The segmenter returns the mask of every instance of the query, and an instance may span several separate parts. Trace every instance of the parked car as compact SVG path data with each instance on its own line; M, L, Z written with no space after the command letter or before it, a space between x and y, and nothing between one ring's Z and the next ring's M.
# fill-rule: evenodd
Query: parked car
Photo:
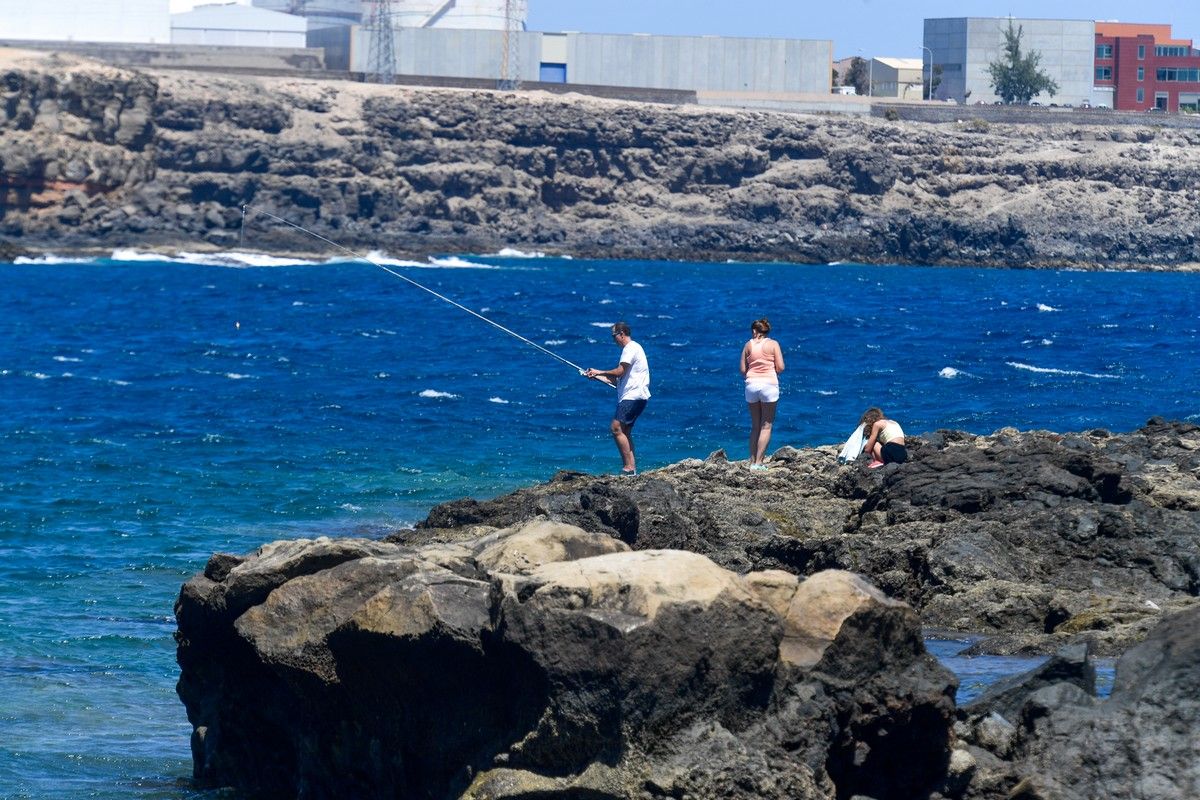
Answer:
M1154 113L1163 114L1167 113L1167 109L1155 106L1147 109L1147 113Z

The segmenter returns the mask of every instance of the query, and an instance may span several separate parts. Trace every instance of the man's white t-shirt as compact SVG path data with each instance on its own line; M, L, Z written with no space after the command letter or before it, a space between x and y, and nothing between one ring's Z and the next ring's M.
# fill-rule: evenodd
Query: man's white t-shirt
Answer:
M646 358L643 348L632 339L623 347L619 362L628 366L617 384L618 402L628 400L648 400L651 395L649 390L650 380L650 375Z

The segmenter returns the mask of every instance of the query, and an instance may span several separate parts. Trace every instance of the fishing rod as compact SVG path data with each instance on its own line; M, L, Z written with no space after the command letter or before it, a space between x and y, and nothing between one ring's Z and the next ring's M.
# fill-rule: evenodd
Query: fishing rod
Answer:
M471 315L565 364L573 368L581 375L586 375L586 369L502 325L463 305L376 261L369 257L348 248L300 225L265 210L248 205L242 205L242 224L240 236L244 234L247 211L265 216L315 238L356 258L366 262L401 280L406 282ZM607 381L598 381L611 386Z

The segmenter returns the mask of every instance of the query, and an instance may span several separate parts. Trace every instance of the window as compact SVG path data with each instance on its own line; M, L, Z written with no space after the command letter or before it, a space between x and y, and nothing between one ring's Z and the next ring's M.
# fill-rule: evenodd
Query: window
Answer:
M1189 55L1190 48L1186 46L1166 45L1159 45L1155 47L1155 55L1162 57L1185 57Z
M1144 81L1144 67L1140 66L1137 69L1137 81Z
M1095 47L1095 58L1104 59L1112 58L1112 44L1102 44Z
M1144 87L1138 87L1136 91L1136 102L1140 104L1144 102L1145 98Z
M1112 80L1112 67L1095 67L1095 80Z
M1156 74L1157 80L1165 82L1190 82L1188 83L1200 82L1200 68L1188 68L1164 67L1157 69Z
M1155 99L1155 107L1163 110L1167 110L1168 98L1168 94L1164 92L1156 92Z
M1144 60L1145 57L1146 47L1145 45L1138 45L1138 54L1137 56L1138 60Z

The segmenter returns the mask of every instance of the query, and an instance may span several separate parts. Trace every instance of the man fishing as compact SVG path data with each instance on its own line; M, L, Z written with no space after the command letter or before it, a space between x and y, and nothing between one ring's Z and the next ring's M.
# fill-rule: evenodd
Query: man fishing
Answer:
M629 325L622 320L611 327L613 342L622 348L619 364L610 370L587 369L583 373L586 377L602 381L615 386L617 390L617 406L610 427L611 432L623 462L622 475L636 475L636 465L632 429L650 397L650 375L646 356L642 347L632 339Z

